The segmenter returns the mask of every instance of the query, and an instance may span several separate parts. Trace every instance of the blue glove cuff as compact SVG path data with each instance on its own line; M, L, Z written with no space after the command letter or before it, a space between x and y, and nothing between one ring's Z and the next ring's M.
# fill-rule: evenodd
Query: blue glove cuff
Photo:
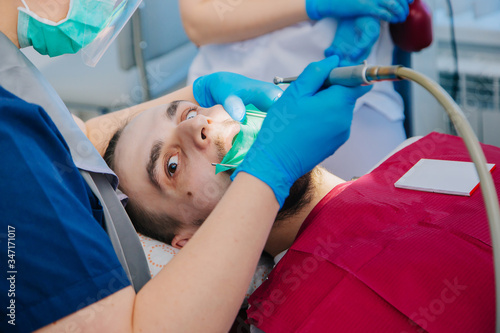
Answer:
M242 162L235 170L231 176L231 180L233 181L237 174L242 171L247 173L259 179L268 185L272 189L281 208L289 194L290 189L295 181L293 178L276 158L262 149L258 142L255 142L250 149Z
M322 17L318 11L316 5L316 1L314 0L306 0L306 12L310 19L315 20L320 20Z
M232 182L236 176L240 172L245 172L259 179L268 185L272 189L281 209L286 199L289 195L290 188L293 184L293 182L288 181L286 177L279 177L282 179L276 179L276 174L272 175L274 171L270 170L266 173L263 173L259 170L254 169L249 165L245 166L243 162L239 167L237 167L231 176Z

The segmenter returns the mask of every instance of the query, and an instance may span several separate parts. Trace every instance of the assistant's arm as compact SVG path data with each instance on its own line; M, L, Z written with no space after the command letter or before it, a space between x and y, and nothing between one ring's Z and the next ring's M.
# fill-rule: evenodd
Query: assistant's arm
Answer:
M195 0L180 0L180 10L185 30L191 40L198 45L234 42L256 37L308 19L305 8L305 0L263 0L241 1Z
M229 1L225 2L218 0L181 0L180 5L181 14L186 32L192 41L198 45L234 42L256 37L308 19L318 20L326 17L345 18L351 18L361 16L371 16L377 19L395 23L403 22L408 14L408 3L414 0L372 0L368 1L360 0L275 0Z
M87 332L217 332L228 331L236 316L278 210L279 205L271 188L260 180L246 173L240 173L209 217L179 254L153 279L146 284L136 296L131 286L127 287L98 302L41 329L40 332L58 332L71 327ZM221 241L213 242L215 234Z

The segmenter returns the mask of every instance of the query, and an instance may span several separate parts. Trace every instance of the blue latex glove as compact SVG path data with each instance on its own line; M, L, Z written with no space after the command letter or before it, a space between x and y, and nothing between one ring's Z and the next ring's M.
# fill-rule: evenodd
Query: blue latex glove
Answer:
M338 55L340 58L340 65L344 66L360 64L363 60L367 59L373 46L377 40L380 34L380 21L370 16L365 16L352 19L346 19L340 20L336 32L332 45L325 50L325 56L328 57L334 55Z
M282 206L293 183L300 177L311 170L338 149L348 139L356 99L369 90L370 86L351 88L340 86L333 86L318 92L332 69L338 66L340 59L336 56L309 65L295 82L291 84L280 99L270 108L257 137L242 163L238 166L231 177L233 179L240 172L246 172L260 179L272 188L281 207Z
M409 4L414 0L327 0L306 0L306 11L308 16L315 21L326 17L345 18L350 18L360 16L372 16L381 20L387 21L391 23L399 23L404 21L409 13Z
M196 79L193 85L193 93L196 100L202 107L211 107L217 104L221 104L234 120L241 121L245 118L246 114L245 105L252 104L256 106L259 110L267 111L271 106L283 93L282 89L271 83L252 79L246 77L241 75L227 72L217 72Z

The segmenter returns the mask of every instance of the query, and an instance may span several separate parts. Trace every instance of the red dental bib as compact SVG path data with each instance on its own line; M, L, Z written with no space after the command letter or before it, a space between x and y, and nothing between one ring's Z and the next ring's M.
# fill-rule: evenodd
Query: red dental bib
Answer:
M455 332L489 332L494 330L495 304L493 267L490 234L480 188L468 197L422 192L395 188L393 184L421 158L471 161L461 138L436 133L432 133L395 154L374 171L355 181L337 186L316 206L304 222L293 245L270 274L268 279L250 298L249 321L266 332L410 332L414 331ZM500 164L500 148L483 145L488 163ZM494 169L492 173L498 192L500 189L500 172Z

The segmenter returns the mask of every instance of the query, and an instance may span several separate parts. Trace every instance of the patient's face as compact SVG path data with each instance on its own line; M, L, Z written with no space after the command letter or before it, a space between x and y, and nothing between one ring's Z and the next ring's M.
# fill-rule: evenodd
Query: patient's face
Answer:
M115 150L115 170L120 180L121 187L131 200L155 213L167 213L172 217L188 225L206 218L220 199L230 183L229 175L222 173L215 175L215 167L210 163L219 163L231 147L233 138L240 130L239 124L233 120L220 105L206 109L187 102L179 102L153 108L144 112L132 120L124 129Z

